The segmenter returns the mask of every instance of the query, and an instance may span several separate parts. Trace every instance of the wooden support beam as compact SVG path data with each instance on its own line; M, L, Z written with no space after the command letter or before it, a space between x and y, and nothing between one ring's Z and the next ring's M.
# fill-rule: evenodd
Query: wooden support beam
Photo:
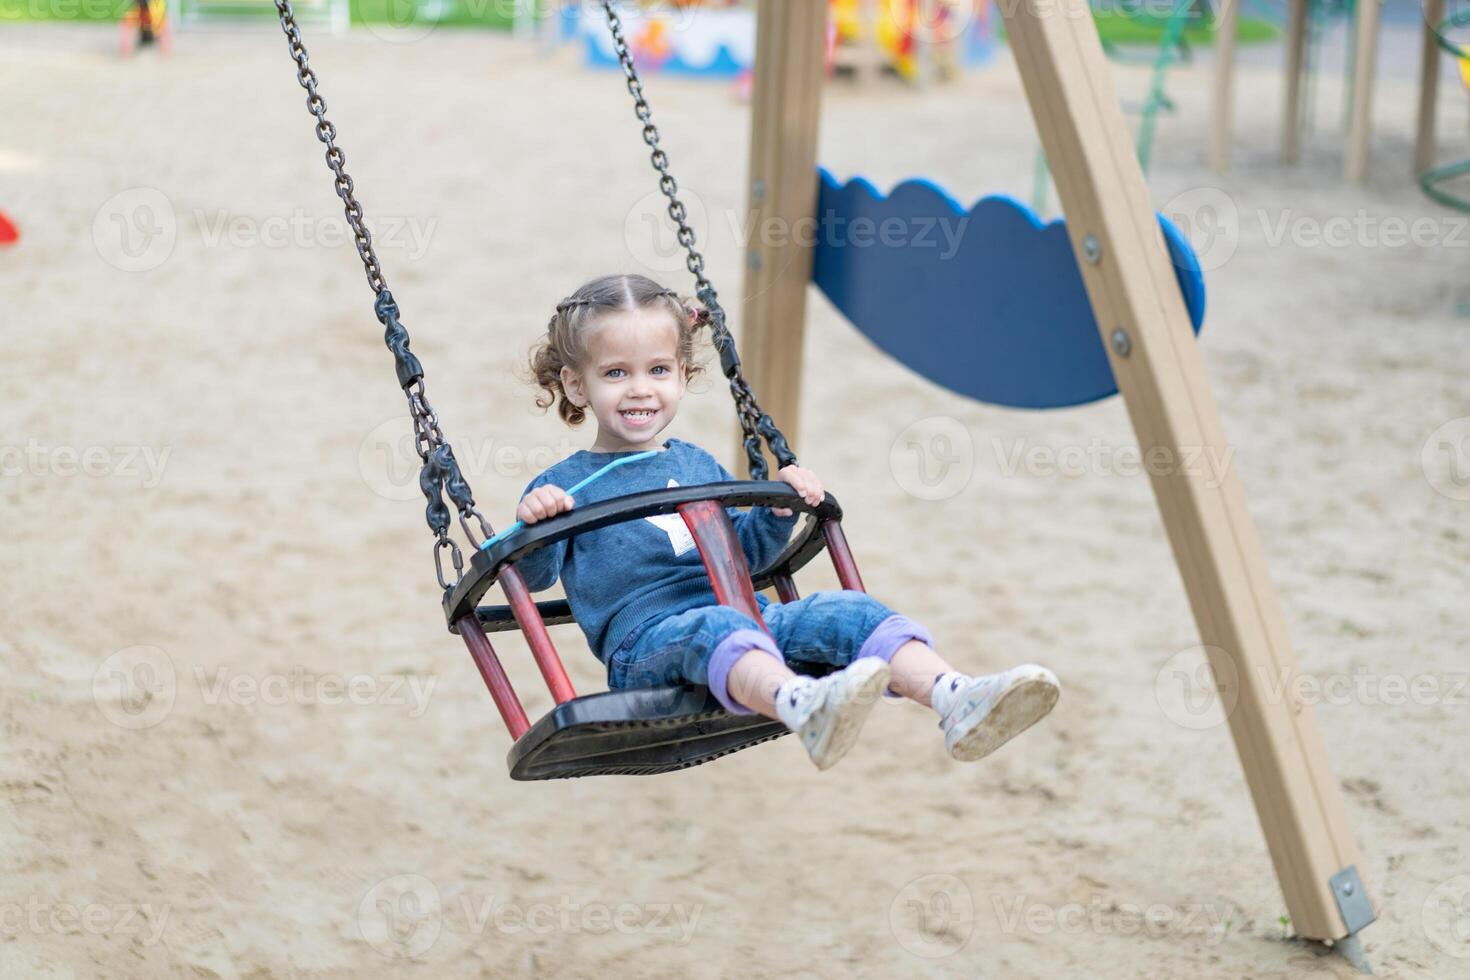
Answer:
M1303 84L1310 0L1289 0L1286 42L1286 71L1282 139L1282 158L1286 164L1300 163L1303 120L1304 92Z
M1358 0L1355 24L1356 38L1353 68L1351 103L1351 117L1345 166L1345 178L1352 183L1361 183L1366 180L1369 164L1371 141L1373 97L1379 29L1381 18L1381 0Z
M817 190L816 162L827 9L826 0L759 0L747 211L748 233L740 345L745 374L763 408L782 429L794 451L799 452L799 411L807 285L812 271ZM737 460L746 456L737 436ZM767 454L773 475L776 462Z
M1056 183L1093 310L1142 452L1181 460L1205 453L1228 459L1222 423L1086 0L1017 0L1003 5L1007 33ZM1212 479L1180 467L1181 472L1150 475L1151 482L1202 639L1218 680L1239 679L1229 723L1294 928L1304 938L1336 940L1348 933L1328 878L1360 860L1312 707L1292 697L1298 667L1239 478L1232 468ZM1086 260L1083 241L1095 239L1098 261Z
M1423 10L1425 21L1422 46L1418 115L1413 163L1415 176L1433 167L1436 139L1436 112L1438 97L1440 65L1443 53L1438 43L1435 27L1445 16L1445 0L1424 0Z
M1224 172L1230 165L1233 124L1233 90L1240 0L1221 0L1216 31L1216 59L1213 98L1213 125L1211 145L1211 166L1217 172Z

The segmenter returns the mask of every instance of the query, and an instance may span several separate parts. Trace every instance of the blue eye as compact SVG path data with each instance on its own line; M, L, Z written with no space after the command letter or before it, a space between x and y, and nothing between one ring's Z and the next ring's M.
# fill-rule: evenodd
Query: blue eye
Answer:
M623 370L619 368L615 368L607 371L605 375L607 377L611 377L616 374Z
M667 374L668 368L664 366L660 365L652 369L656 373L662 372Z

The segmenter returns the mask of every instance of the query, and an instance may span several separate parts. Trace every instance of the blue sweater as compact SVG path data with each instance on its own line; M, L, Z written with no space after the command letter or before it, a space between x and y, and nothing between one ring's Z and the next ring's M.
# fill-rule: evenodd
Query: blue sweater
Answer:
M545 590L562 577L569 604L594 654L605 663L632 630L651 619L660 619L717 601L692 536L678 513L611 525L540 549L515 564L532 592ZM657 456L618 467L573 495L576 506L647 490L735 480L719 462L698 446L671 437ZM727 508L751 571L761 568L785 547L801 513L780 518L764 507L742 510ZM526 492L550 483L565 490L625 453L601 453L582 450L551 467L527 485ZM758 594L757 603L763 610L770 600Z

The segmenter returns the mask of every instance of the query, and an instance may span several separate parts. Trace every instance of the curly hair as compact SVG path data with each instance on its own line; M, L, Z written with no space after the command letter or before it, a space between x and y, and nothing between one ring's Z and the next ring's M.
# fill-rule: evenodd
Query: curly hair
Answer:
M538 407L545 409L555 405L559 415L570 426L580 425L586 418L586 410L570 402L561 380L561 370L564 366L580 372L586 361L588 336L596 330L603 315L610 312L640 310L666 310L678 328L676 357L688 383L703 373L703 366L696 361L696 342L700 329L709 323L709 313L645 276L633 274L603 276L586 283L558 304L544 335L531 349L529 365L533 382L543 390L535 397Z

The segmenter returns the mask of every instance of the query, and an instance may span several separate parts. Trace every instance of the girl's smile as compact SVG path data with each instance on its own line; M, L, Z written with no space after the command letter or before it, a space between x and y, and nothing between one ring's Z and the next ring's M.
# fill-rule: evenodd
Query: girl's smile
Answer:
M678 328L666 311L658 309L634 309L605 313L588 339L584 371L562 368L562 384L575 405L589 408L598 422L598 434L592 450L596 452L640 451L659 448L655 437L672 422L686 389L685 371L677 356Z

